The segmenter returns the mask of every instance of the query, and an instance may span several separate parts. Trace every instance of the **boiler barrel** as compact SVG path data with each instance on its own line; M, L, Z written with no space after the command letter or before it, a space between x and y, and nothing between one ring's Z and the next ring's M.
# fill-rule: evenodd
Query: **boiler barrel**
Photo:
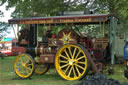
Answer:
M40 55L42 53L43 49L43 47L41 46L39 47L26 47L26 53L28 53L32 55Z

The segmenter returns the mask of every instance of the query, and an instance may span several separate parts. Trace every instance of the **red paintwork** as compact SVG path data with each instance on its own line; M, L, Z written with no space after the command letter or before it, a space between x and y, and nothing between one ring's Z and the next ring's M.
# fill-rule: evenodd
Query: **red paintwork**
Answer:
M23 47L19 47L13 46L12 49L12 54L15 55L22 53L25 53L26 51L27 50Z
M11 52L12 51L1 51L1 53L6 55L9 56L13 56Z

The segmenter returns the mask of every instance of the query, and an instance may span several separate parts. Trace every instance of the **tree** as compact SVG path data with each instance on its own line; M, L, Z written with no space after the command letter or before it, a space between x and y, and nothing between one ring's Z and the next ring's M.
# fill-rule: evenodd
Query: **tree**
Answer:
M16 8L13 14L12 13L13 17L26 17L30 16L28 17L32 16L33 11L34 12L37 12L39 16L47 16L56 15L56 12L61 11L71 11L69 10L76 11L82 10L84 11L86 7L90 4L88 3L92 3L93 0L85 0L87 1L83 0L2 0L2 4L5 4L3 3L8 2L8 4L7 9L12 7L16 7Z
M127 0L95 0L93 4L92 8L96 10L96 12L101 13L106 13L104 12L109 13L115 15L119 18L120 22L119 26L117 28L117 32L120 33L128 32L128 19L127 21L128 17L128 4Z
M6 35L6 33L11 33L8 31L10 27L9 27L8 23L2 22L0 22L0 37L2 37Z
M123 29L120 31L124 31L128 29L127 26L128 28L128 19L127 21L128 15L128 4L127 0L2 0L2 4L5 4L3 3L8 2L7 10L8 9L12 7L14 7L16 8L14 12L13 11L12 15L14 18L19 17L17 18L21 17L19 18L28 17L34 16L32 15L35 11L37 14L37 16L52 16L56 15L56 12L61 11L85 11L83 10L88 11L95 11L93 12L98 14L103 13L108 13L113 14L120 18L120 23L121 23L119 27L118 26L118 30Z
M9 25L8 24L4 22L0 22L0 38L6 35L6 33L11 33L7 30L9 29ZM2 11L0 9L0 17L3 17L4 15Z
M3 17L3 13L0 9L0 17Z

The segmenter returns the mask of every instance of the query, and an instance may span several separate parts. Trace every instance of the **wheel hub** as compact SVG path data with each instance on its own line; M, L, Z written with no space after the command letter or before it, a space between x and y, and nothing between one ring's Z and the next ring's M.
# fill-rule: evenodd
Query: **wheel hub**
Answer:
M58 40L60 40L64 43L63 44L69 43L70 42L75 40L73 38L72 40L71 33L70 31L68 34L67 33L66 35L63 31L63 37L60 39Z
M25 64L22 64L23 67L25 67Z
M26 64L22 64L22 65L25 69L27 66Z
M74 61L75 60L69 60L69 65L73 65Z

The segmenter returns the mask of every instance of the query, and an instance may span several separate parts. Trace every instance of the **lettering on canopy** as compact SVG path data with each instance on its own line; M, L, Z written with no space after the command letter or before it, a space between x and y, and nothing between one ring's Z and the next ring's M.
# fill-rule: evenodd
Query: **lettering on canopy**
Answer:
M92 19L90 18L83 19L79 19L75 18L77 19L53 19L39 20L23 20L18 23L21 24L48 24L61 23L79 23L84 22L82 23L87 22L92 22Z

